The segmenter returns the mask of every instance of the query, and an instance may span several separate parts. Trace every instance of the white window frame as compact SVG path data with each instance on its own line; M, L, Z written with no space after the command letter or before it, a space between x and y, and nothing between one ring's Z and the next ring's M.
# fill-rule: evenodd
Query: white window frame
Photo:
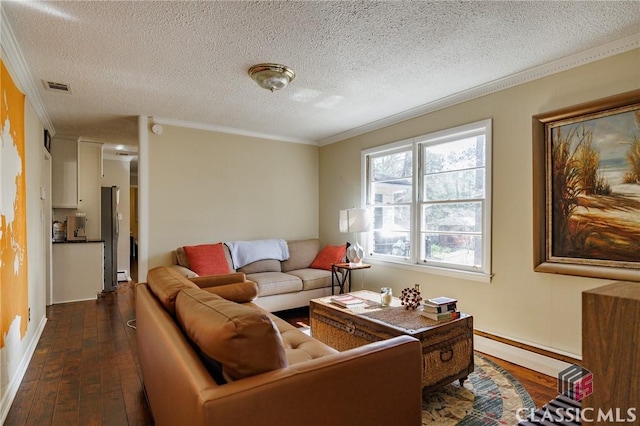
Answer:
M410 256L406 258L381 254L373 254L370 249L371 237L365 239L366 261L374 264L378 263L422 272L454 277L488 283L491 279L492 201L492 119L483 120L399 141L361 151L361 165L362 207L373 207L369 200L369 158L387 155L408 149L412 149L412 189L413 193L410 210L411 236ZM481 134L485 135L485 195L483 205L483 218L481 226L483 239L482 248L482 264L477 267L466 267L462 265L432 264L420 260L421 222L420 207L423 203L422 196L423 175L422 166L422 147L442 143Z

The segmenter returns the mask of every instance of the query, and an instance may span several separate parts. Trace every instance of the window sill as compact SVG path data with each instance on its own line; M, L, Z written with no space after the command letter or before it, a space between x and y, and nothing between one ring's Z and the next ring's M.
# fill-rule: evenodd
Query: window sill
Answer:
M493 276L492 274L486 274L477 272L463 271L441 268L430 266L405 263L371 257L366 257L365 262L374 265L378 265L424 273L449 277L489 284Z

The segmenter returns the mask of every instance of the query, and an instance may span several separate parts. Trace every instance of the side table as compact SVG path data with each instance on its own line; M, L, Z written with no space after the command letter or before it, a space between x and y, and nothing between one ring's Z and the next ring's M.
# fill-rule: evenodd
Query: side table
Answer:
M334 294L334 286L336 281L339 288L338 294L340 294L351 291L351 271L353 270L366 269L371 268L371 265L362 263L358 264L352 263L336 263L331 265L332 277L332 283L331 287L332 295ZM341 269L344 271L341 278L337 271Z

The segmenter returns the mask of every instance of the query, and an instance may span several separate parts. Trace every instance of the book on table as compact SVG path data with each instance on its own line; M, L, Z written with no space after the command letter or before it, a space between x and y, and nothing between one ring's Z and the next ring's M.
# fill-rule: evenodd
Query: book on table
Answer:
M423 311L428 312L440 314L438 313L444 313L457 310L457 305L456 303L452 303L444 305L434 305L426 303L424 303L423 306Z
M364 300L356 297L349 294L340 295L331 297L331 302L344 307L349 307L360 306L365 304Z
M442 297L433 298L423 301L423 311L438 314L449 312L457 310L457 300L449 297L441 296Z
M425 303L427 302L431 304L432 305L438 305L436 306L447 305L453 303L457 303L457 299L452 298L443 296L439 296L441 297L431 298L426 300Z
M421 310L420 313L425 317L437 321L442 321L460 318L460 311L449 311L441 313L437 313Z

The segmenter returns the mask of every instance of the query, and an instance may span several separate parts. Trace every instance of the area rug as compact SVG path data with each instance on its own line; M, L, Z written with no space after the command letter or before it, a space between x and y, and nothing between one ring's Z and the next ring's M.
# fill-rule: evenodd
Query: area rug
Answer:
M526 390L511 374L482 355L474 353L475 370L464 383L462 388L457 381L427 395L423 400L422 425L437 425L441 426L456 425L513 425L519 423L516 414L519 409L526 408L534 408L535 404Z

